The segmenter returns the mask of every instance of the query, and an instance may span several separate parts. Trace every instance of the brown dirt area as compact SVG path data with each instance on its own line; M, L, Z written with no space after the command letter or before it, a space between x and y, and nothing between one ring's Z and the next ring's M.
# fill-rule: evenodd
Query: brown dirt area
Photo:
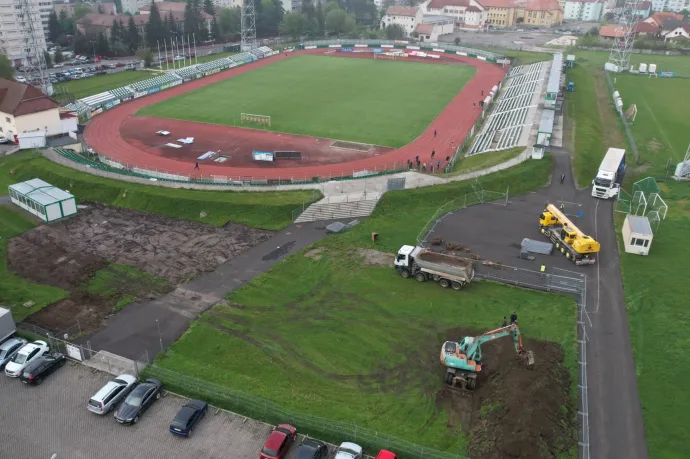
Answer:
M560 346L554 343L530 339L525 339L524 343L525 349L534 351L535 365L529 370L517 358L511 340L496 340L483 345L484 367L478 381L478 388L471 394L457 393L444 388L437 393L436 403L448 411L448 428L454 431L462 429L470 439L467 455L474 459L524 458L528 459L555 458L575 447L577 427L574 413L575 407L569 393L571 379L568 370L562 366L564 354ZM458 339L464 336L475 336L482 333L475 330L454 329L447 332L447 339Z
M358 253L364 258L364 263L367 265L373 265L390 267L392 266L395 255L378 251L373 249L359 249Z
M273 232L230 224L220 228L204 224L89 203L77 216L49 225L42 225L8 241L7 262L10 270L33 282L55 286L71 292L69 297L51 305L29 318L29 322L52 331L72 330L78 319L82 333L99 328L103 320L111 314L117 299L87 293L82 290L96 272L111 263L133 266L152 275L166 279L172 284L178 284L191 277L214 270L217 266L237 256L249 248L270 238Z

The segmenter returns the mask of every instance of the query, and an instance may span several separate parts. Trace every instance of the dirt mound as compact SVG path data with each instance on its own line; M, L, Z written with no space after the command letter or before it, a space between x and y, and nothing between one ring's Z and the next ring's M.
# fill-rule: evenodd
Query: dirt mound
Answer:
M438 405L446 408L448 415L448 426L453 432L462 429L469 438L468 456L474 459L525 458L533 459L558 457L575 446L577 428L574 401L570 399L570 374L563 365L564 353L559 345L549 342L528 339L524 340L524 348L534 351L535 365L529 370L517 358L511 339L488 342L482 348L484 357L483 368L478 381L478 387L473 394L459 393L444 388L438 394L436 400ZM446 332L446 339L457 340L465 336L475 336L482 333L471 329L453 329Z
M66 332L70 339L86 334L99 328L103 322L113 311L116 300L112 298L104 297L83 292L77 292L62 300L52 304L48 307L28 317L26 322L55 332L61 339Z
M60 230L44 225L8 241L7 252L8 268L23 277L36 283L50 285L69 290L89 280L94 272L106 265L106 261L99 257L81 252L69 252L56 244L61 238L68 236Z

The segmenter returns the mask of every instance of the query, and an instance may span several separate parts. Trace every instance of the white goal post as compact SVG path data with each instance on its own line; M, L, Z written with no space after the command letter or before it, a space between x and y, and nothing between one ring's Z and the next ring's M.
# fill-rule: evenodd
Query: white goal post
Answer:
M263 125L271 126L271 116L245 113L241 113L240 120L241 124L248 123L253 123Z

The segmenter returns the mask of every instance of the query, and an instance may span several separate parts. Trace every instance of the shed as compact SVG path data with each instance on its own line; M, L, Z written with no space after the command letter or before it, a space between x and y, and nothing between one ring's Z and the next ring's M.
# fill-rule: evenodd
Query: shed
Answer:
M626 252L641 255L648 255L653 237L653 233L647 216L637 216L628 214L625 219L623 225L622 232L625 250Z
M9 186L9 194L12 202L46 222L52 222L73 215L77 213L77 207L75 197L69 193L53 186L40 179L37 178L27 181L15 184Z
M20 149L27 149L42 148L46 147L46 133L43 131L34 131L30 132L17 134L17 138Z

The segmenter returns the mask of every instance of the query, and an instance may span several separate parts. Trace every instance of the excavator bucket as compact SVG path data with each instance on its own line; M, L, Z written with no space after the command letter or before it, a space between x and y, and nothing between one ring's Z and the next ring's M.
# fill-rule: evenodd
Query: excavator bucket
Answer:
M529 367L533 366L535 362L534 355L533 351L526 351L525 356L525 361L528 367Z

